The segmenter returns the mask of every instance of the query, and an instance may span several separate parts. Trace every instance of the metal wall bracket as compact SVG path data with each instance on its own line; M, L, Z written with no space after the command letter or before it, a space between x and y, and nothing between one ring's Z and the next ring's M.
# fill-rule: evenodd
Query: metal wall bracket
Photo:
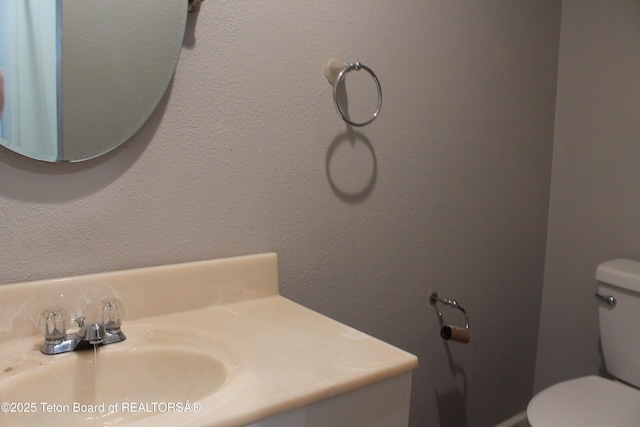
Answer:
M188 0L188 12L195 12L199 11L199 10L201 3L205 0Z

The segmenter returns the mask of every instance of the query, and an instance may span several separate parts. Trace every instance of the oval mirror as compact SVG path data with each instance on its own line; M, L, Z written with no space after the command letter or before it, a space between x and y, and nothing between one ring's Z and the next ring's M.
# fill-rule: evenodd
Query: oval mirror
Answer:
M0 144L20 154L42 161L78 161L90 159L110 151L131 137L149 117L161 99L172 78L181 49L186 22L188 1L182 0L0 0Z

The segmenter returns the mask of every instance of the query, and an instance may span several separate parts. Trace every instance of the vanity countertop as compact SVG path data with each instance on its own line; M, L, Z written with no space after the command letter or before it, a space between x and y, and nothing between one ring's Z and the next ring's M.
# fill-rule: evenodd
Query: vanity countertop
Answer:
M275 296L142 320L141 323L162 324L184 327L194 327L213 334L228 342L238 355L241 366L219 393L215 393L201 401L202 413L213 411L217 416L213 423L204 417L201 423L190 418L189 426L233 427L245 425L270 416L319 401L414 369L418 365L416 357L363 333L316 313L280 296Z
M199 411L188 413L165 413L125 423L132 426L145 426L153 419L154 425L228 427L238 427L411 371L417 366L417 358L413 355L299 305L278 294L277 256L273 253L73 277L69 278L0 286L0 316L22 316L35 310L36 317L44 307L53 303L65 306L72 316L87 310L96 296L117 296L128 311L122 326L123 332L159 328L178 328L212 336L230 349L229 374L223 386L212 394L198 401ZM12 341L23 339L38 340L32 321L27 327L12 321L15 327L0 331L0 339Z

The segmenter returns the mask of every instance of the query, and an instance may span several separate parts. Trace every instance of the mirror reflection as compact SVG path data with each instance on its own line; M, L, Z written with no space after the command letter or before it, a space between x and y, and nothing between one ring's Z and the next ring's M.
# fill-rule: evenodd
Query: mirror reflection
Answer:
M44 161L78 161L92 158L112 150L133 135L149 117L162 97L172 77L180 51L185 27L188 3L184 0L107 0L0 0L0 144L25 156Z

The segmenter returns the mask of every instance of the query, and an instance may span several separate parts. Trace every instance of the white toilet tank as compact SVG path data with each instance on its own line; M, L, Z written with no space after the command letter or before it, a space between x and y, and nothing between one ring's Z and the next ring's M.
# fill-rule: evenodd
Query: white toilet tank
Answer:
M598 282L598 294L606 298L615 297L615 305L611 305L599 300L600 334L606 370L615 377L640 388L640 262L624 259L617 259L600 264L596 271L596 278Z

